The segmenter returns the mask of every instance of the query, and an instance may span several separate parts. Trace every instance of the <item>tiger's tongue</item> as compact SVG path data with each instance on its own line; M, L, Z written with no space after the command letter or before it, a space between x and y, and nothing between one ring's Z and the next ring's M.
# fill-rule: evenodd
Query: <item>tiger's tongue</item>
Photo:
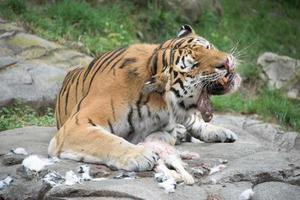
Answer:
M210 97L209 99L209 94L208 94L206 89L204 89L201 91L201 95L200 93L197 104L198 109L200 112L204 121L206 122L210 122L213 116L212 111L213 113Z

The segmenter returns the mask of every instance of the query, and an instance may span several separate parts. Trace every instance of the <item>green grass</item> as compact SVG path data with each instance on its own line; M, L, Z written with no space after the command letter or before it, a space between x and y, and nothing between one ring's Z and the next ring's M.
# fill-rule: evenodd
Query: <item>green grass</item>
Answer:
M6 107L1 108L0 111L0 131L10 129L16 128L20 128L26 126L34 125L41 126L55 126L55 122L53 110L54 109L48 108L45 112L39 113L31 107L19 104L13 104L13 105Z
M271 121L276 121L294 129L300 131L299 101L293 101L284 97L280 91L271 91L265 88L260 88L262 84L259 76L261 69L256 63L258 56L264 52L271 51L282 55L286 55L300 59L300 40L299 36L300 28L300 2L295 0L280 0L276 1L268 0L247 0L243 1L229 0L223 0L224 16L219 17L206 8L200 20L192 25L196 32L208 39L220 49L226 51L236 47L236 55L240 61L238 70L243 78L244 89L240 92L232 95L218 96L213 98L215 110L223 112L235 112L249 114L257 113L265 119ZM59 0L54 3L42 0L35 4L31 4L24 0L3 0L0 4L0 16L5 18L23 23L34 33L46 38L63 44L67 41L84 44L80 51L94 55L112 49L138 42L159 43L169 38L175 37L178 29L181 25L189 22L175 11L165 10L161 6L157 6L157 1L153 0L148 1L146 6L138 6L129 0L118 0L108 1L100 5L91 0ZM18 109L25 109L23 115L12 107L7 108L5 120L1 122L1 127L9 128L18 127L29 124L38 124L42 117L30 109L17 106ZM27 120L15 123L17 117ZM50 121L51 116L43 121ZM248 92L249 87L253 92Z
M244 114L259 114L264 120L272 122L276 122L284 125L288 128L294 130L300 131L300 101L292 101L283 95L282 95L281 91L276 90L271 90L263 89L256 97L252 98L247 98L239 93L235 93L230 95L220 96L216 96L212 97L213 105L214 109L220 112L238 112Z

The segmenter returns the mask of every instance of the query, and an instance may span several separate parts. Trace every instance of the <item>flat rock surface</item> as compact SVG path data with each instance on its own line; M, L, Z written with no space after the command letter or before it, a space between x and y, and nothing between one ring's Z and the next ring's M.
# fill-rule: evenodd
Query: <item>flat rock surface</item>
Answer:
M61 45L51 42L32 34L27 33L22 27L12 22L8 22L4 20L0 20L0 103L0 107L6 105L15 100L26 103L38 108L50 105L53 105L57 94L65 75L70 68L82 66L90 62L92 58L77 51L69 49Z
M11 154L10 150L19 147L24 147L29 154L37 154L47 159L47 148L50 138L55 134L56 129L52 127L30 127L0 132L0 180L10 176L14 179L12 183L0 191L0 199L87 199L91 200L112 199L189 199L205 200L210 199L238 200L243 191L252 188L254 192L253 199L258 200L270 199L274 200L291 199L300 199L300 164L299 133L285 131L277 125L262 122L251 116L216 115L213 120L214 124L222 125L235 131L240 138L234 143L184 143L175 147L180 151L191 151L199 153L201 158L193 160L187 160L188 165L187 169L194 175L196 182L193 186L178 185L174 193L167 194L164 190L160 188L154 178L154 172L142 172L136 173L136 179L115 179L122 171L112 171L107 167L100 165L88 164L91 170L90 174L94 178L105 178L97 181L87 181L69 186L64 184L53 187L41 180L48 172L55 172L64 176L67 171L72 170L76 173L81 163L68 160L62 160L52 165L46 166L45 170L38 173L28 174L21 166L22 159L28 156ZM226 167L223 171L210 175L205 170L221 163L225 163ZM197 169L202 169L204 173L198 173Z

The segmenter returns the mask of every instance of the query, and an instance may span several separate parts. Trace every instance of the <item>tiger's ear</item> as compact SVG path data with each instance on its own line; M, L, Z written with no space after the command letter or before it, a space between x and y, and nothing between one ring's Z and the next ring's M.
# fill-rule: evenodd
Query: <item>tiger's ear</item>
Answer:
M180 37L184 37L190 34L194 33L194 32L193 28L189 25L183 25L180 29L177 35L177 37L182 38Z

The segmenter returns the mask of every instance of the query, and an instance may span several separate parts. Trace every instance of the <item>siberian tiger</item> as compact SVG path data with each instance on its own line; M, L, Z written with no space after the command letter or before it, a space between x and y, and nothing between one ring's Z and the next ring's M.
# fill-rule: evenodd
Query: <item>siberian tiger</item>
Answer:
M236 134L227 129L204 122L198 113L200 97L203 90L207 90L211 94L222 94L235 91L239 87L241 80L239 76L235 71L235 59L232 55L217 50L210 42L194 33L193 29L188 25L183 25L180 30L177 37L160 44L134 44L128 47L109 51L94 59L88 66L70 71L66 76L57 99L56 116L58 131L50 142L48 150L49 155L85 162L104 164L113 168L134 171L140 171L151 170L158 159L158 155L148 148L137 144L148 138L157 138L174 146L177 138L187 130L190 135L205 142L234 142L237 138ZM155 82L160 86L145 92L146 86ZM223 80L227 81L226 87L221 87L218 83ZM164 77L164 84L159 84L160 77Z

